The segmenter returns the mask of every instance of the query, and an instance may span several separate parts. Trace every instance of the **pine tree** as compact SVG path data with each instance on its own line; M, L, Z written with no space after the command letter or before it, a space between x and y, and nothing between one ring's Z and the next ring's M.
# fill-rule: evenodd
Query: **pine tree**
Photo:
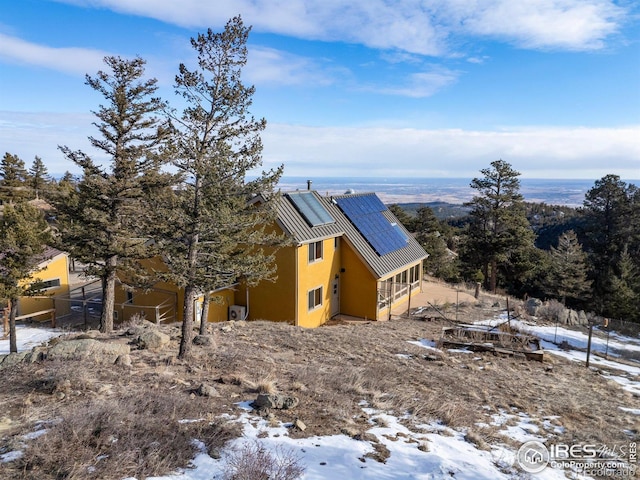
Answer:
M247 87L241 81L241 71L246 63L247 53L246 44L250 29L245 27L240 17L235 17L227 23L223 32L200 34L190 42L198 54L198 68L191 70L181 64L175 87L188 104L181 116L174 119L177 129L175 140L175 165L183 176L183 182L169 199L166 211L173 228L157 239L167 262L170 279L185 289L182 336L179 357L184 358L190 351L196 297L217 288L230 285L240 280L251 286L274 275L273 256L262 248L279 242L275 236L265 231L265 226L275 218L274 202L267 193L260 202L250 202L258 193L271 192L281 174L281 169L265 172L254 180L248 181L245 174L260 167L262 147L260 136L266 125L265 119L255 120L249 112L255 87Z
M19 297L38 293L37 284L29 281L32 274L36 271L39 258L50 238L48 227L40 211L26 202L19 202L13 205L6 205L0 218L0 299L8 300L11 307L9 320L10 332L10 352L17 352L16 330L15 325Z
M59 188L55 199L61 244L71 255L89 266L87 273L99 277L102 281L103 305L99 328L104 333L112 330L117 271L126 271L136 260L150 256L144 227L147 217L142 201L154 196L156 190L164 188L170 179L159 173L162 162L161 152L169 130L160 115L166 104L154 95L157 89L155 79L143 80L145 61L139 58L128 60L117 57L105 57L109 72L99 71L96 77L86 76L86 84L101 94L108 101L106 106L101 105L95 114L98 120L95 124L101 134L100 138L90 137L90 143L110 157L110 168L103 168L82 151L73 151L66 146L60 147L66 157L80 167L83 173L76 185L70 184L65 188Z
M551 265L552 271L549 280L551 289L549 293L560 298L564 305L567 301L584 301L590 289L591 283L587 278L588 267L587 262L587 256L579 242L577 236L573 230L569 230L560 236L557 247L551 247L550 252Z
M620 266L626 263L623 259L623 255L627 255L633 271L640 270L640 214L637 210L640 206L640 194L636 186L623 182L618 175L607 175L595 182L595 186L586 193L584 204L584 211L586 218L585 235L586 239L585 246L588 251L591 269L590 277L593 281L595 302L600 314L611 316L617 315L618 307L611 301L617 294L613 291L618 286L626 284L626 288L631 288L636 296L640 295L640 285L625 282L621 283Z
M640 271L633 261L631 256L626 249L622 253L612 276L609 280L609 288L610 294L604 298L605 308L609 315L616 318L628 321L640 321L640 309L638 306L638 295L640 291Z
M531 265L535 236L526 218L523 199L519 191L520 183L518 177L520 173L516 171L505 161L499 160L491 163L491 168L481 169L484 178L474 178L470 186L480 194L464 205L473 207L470 214L472 219L469 226L463 250L463 260L467 265L467 270L481 270L490 290L495 292L498 283L499 269L507 283L516 281L519 276L527 274Z
M36 199L40 198L40 195L44 193L51 180L48 174L48 171L43 161L39 156L36 156L29 171L30 176L29 183L34 192Z
M401 206L397 204L393 204L388 207L391 212L406 229L413 232L414 227L413 222L414 224L414 218L405 210Z
M27 182L28 176L24 161L17 156L6 152L0 163L0 201L3 203L12 203L16 201L25 200L28 196Z
M448 249L447 239L445 235L448 227L438 220L433 211L430 207L420 207L417 211L417 215L414 221L416 239L423 247L429 256L424 263L426 271L435 277L444 279L448 281L457 281L459 275L456 256Z

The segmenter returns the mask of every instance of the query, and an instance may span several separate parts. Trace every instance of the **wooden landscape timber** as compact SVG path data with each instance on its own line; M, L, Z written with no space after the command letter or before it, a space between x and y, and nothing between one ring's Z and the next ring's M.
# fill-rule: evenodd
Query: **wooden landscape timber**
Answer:
M465 349L476 352L490 352L501 355L514 356L520 356L529 359L544 362L544 353L541 349L539 339L533 336L505 330L505 326L493 327L463 324L450 327L443 327L442 335L439 342L441 347Z

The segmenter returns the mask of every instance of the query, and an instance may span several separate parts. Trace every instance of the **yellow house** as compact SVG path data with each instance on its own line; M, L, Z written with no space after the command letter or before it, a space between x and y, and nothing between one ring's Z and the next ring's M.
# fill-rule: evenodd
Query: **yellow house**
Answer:
M148 320L154 322L165 322L182 321L184 302L184 289L170 282L161 281L154 284L152 288L146 290L126 288L120 283L116 289L114 318L117 322L129 320L133 315L142 315ZM213 322L225 321L229 319L229 307L234 304L235 292L232 286L209 292L211 300L206 321ZM161 272L167 269L160 257L143 261L143 266L150 271ZM197 299L194 311L199 321L201 317L204 296L202 295Z
M239 317L255 320L283 321L305 327L318 327L338 314L376 320L389 319L391 309L404 303L421 290L422 262L429 255L404 228L374 193L352 194L324 197L312 190L284 194L278 208L278 229L293 239L293 246L283 248L276 253L278 279L274 282L263 282L248 291L248 295L240 290L233 308Z
M421 291L422 263L428 255L420 245L404 228L374 193L344 195L325 197L314 191L284 193L279 203L276 230L292 239L292 244L276 251L277 278L275 282L263 282L248 289L241 285L233 285L208 294L212 297L207 321L246 320L281 321L308 328L320 326L338 314L374 320L387 320L392 309L408 302L411 296ZM125 320L135 313L143 313L150 321L182 320L184 290L168 283L159 283L148 291L118 289L114 317ZM161 259L149 260L148 268L158 270L163 268ZM195 309L197 321L200 317L203 297L199 297Z
M29 279L31 283L38 281L42 282L43 288L39 296L31 297L20 297L18 304L18 316L23 316L52 309L56 309L56 315L60 316L69 313L69 306L67 302L60 303L56 304L54 299L50 297L69 294L69 265L67 253L61 251L51 247L46 247L45 251L41 254L38 269Z

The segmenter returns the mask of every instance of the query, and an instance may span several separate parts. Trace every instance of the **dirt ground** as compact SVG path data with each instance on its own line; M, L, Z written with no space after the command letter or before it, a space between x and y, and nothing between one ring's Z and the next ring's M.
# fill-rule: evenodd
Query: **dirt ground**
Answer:
M159 329L171 337L169 344L155 351L139 348L134 330L122 329L110 335L97 334L96 341L130 344L130 364L102 366L85 360L43 361L1 370L0 455L21 447L25 455L16 461L0 463L0 479L105 478L157 475L188 463L195 453L190 439L202 439L213 456L228 437L241 433L225 427L241 413L239 403L253 401L260 392L277 392L300 400L294 409L253 411L276 424L302 421L307 429L290 428L290 436L306 437L343 433L375 445L376 438L366 434L372 423L362 404L399 416L407 426L418 431L435 422L466 433L470 441L480 448L502 443L516 449L520 446L500 431L508 426L492 425L492 415L507 413L515 417L525 416L540 433L555 442L621 445L640 432L639 416L621 408L640 409L640 400L606 377L609 372L590 368L550 355L540 362L485 352L475 353L428 349L422 346L426 340L433 346L456 315L461 321L486 318L504 311L504 299L483 294L477 301L471 292L429 282L415 305L422 314L413 318L394 317L389 321L335 322L313 330L269 322L228 322L210 325L206 343L194 345L190 358L177 360L180 325L146 326ZM27 441L25 435L40 429L47 424L47 434ZM202 385L213 388L211 395L201 395ZM134 451L137 457L124 461Z

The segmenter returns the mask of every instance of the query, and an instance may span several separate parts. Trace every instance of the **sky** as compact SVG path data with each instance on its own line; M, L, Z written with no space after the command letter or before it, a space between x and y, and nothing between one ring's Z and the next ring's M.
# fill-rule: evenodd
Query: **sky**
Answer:
M251 114L265 118L263 168L284 165L285 176L471 178L498 158L509 162L524 178L597 179L613 173L625 180L640 179L640 2L633 0L163 0L3 0L0 9L0 151L19 155L29 167L36 155L42 157L51 175L80 172L59 152L58 145L84 151L100 161L107 161L91 148L87 136L97 135L93 113L105 99L85 84L85 74L94 75L104 67L105 55L145 58L147 75L158 79L159 94L170 103L177 102L172 84L181 62L193 67L195 58L189 39L209 28L220 32L231 17L241 14L245 25L251 25L248 63L243 72L243 82L256 87Z

